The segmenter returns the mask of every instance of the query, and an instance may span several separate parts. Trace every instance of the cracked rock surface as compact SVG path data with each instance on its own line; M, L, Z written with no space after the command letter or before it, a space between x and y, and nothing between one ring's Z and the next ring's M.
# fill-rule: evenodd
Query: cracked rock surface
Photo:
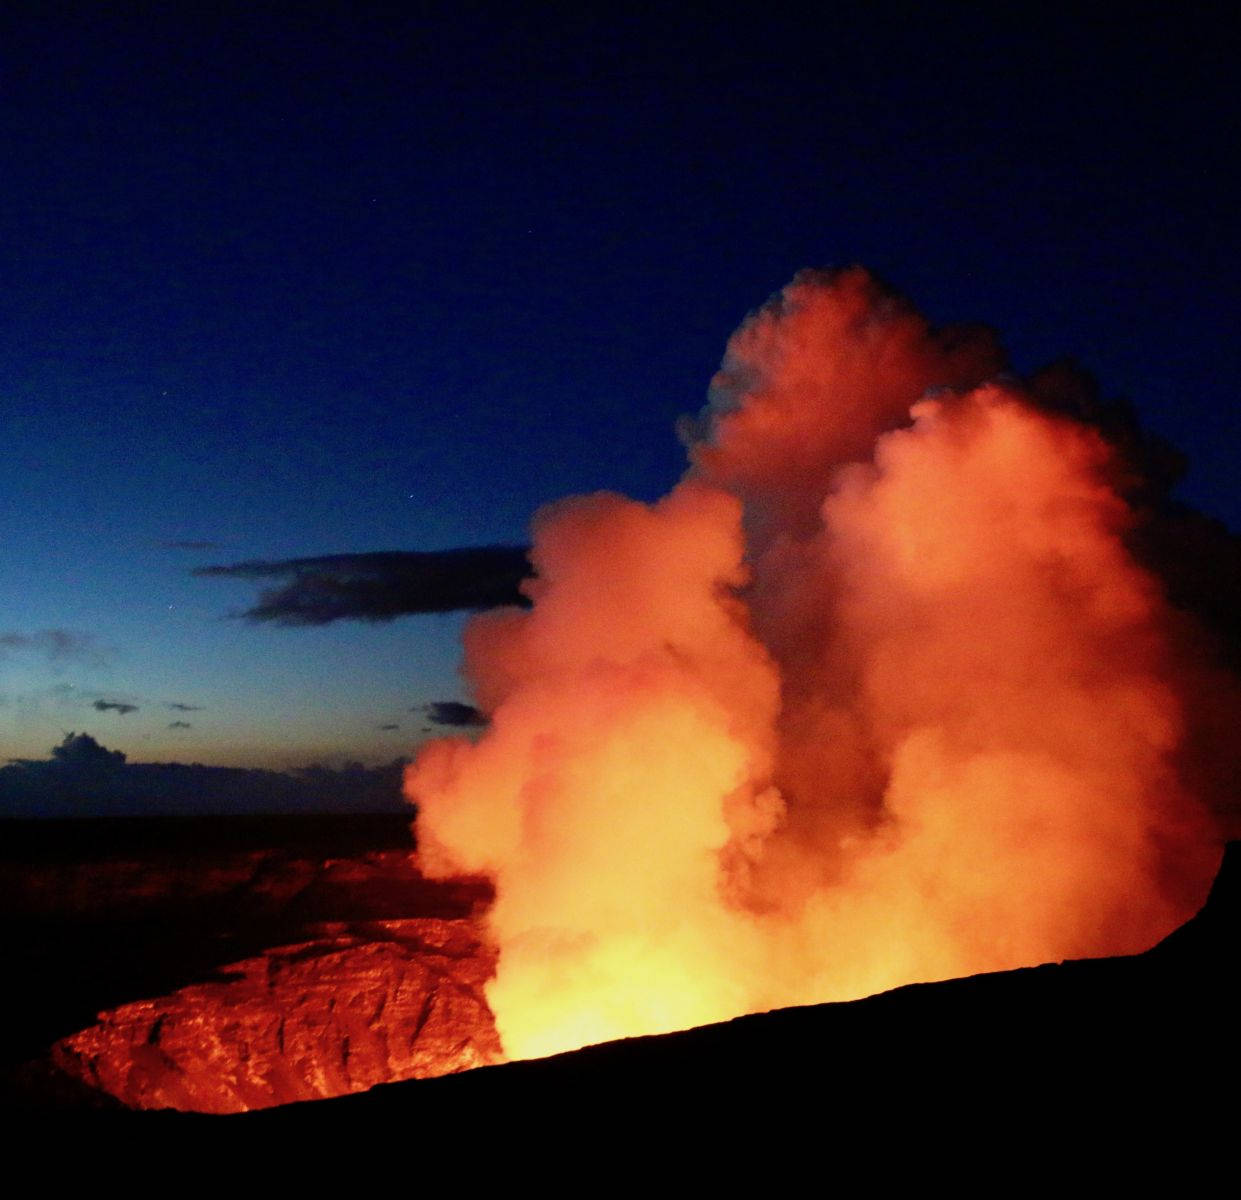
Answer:
M222 1113L354 1093L378 1083L452 1073L500 1059L500 1047L483 989L494 968L494 953L482 938L482 916L493 897L484 880L428 881L417 871L408 817L334 815L309 818L152 819L10 823L0 853L0 936L10 985L0 992L0 1103L27 1109L127 1106Z
M134 1108L228 1113L367 1090L378 1083L437 1076L503 1060L483 988L494 962L469 920L410 919L331 929L310 941L277 947L223 968L215 979L184 987L169 995L130 1003L101 1014L96 1024L56 1043L50 1057L56 1069Z

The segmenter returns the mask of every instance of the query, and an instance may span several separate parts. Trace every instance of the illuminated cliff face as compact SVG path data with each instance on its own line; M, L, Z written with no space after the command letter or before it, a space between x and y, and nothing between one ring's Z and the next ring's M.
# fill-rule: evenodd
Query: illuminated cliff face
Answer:
M314 941L280 947L221 969L218 979L104 1012L98 1023L56 1044L50 1058L55 1069L134 1108L226 1113L349 1094L391 1081L439 1076L503 1059L482 988L494 965L468 921L412 920L376 923L362 930L343 927Z
M1159 586L1124 548L1134 517L1120 493L1128 467L1096 430L1048 409L1014 381L994 382L1001 358L988 336L936 331L861 271L803 276L733 335L707 411L689 436L691 467L684 481L655 506L602 494L554 504L535 519L531 608L480 615L466 631L467 674L492 724L478 743L449 738L430 744L407 771L407 795L419 805L421 860L428 873L487 872L498 886L488 923L501 951L488 995L508 1054L533 1056L608 1038L667 1030L783 1005L849 998L906 983L1064 958L1134 952L1154 943L1200 905L1219 857L1218 837L1181 761L1201 674Z

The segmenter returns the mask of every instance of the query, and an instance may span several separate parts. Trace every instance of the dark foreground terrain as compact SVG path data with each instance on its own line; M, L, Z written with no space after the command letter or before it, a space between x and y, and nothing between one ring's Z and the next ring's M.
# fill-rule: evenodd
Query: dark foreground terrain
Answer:
M612 1043L561 1056L379 1086L367 1092L225 1116L83 1107L92 1054L108 1041L62 1041L58 1062L78 1054L77 1077L15 1074L15 1114L83 1118L140 1135L257 1139L273 1146L304 1135L416 1138L441 1153L517 1144L527 1168L548 1154L610 1170L671 1142L678 1157L711 1162L710 1175L754 1176L757 1164L776 1155L781 1166L828 1154L880 1178L908 1174L915 1143L960 1166L1013 1146L1007 1169L1024 1171L1079 1151L1136 1169L1153 1157L1185 1156L1186 1170L1228 1163L1237 1146L1237 957L1241 932L1241 845L1232 844L1204 912L1153 949L1131 958L1075 962L900 989L861 1001L785 1010L677 1034ZM112 1045L150 1050L151 1066L129 1071L130 1103L159 1096L150 1080L177 1063L180 1043L140 1001L178 995L171 1024L202 1028L201 996L236 977L210 974L221 963L249 962L269 1003L271 979L365 934L385 945L384 929L420 921L465 936L488 895L479 884L430 886L408 870L408 832L380 819L364 831L355 820L348 836L328 822L290 841L293 826L264 828L267 849L255 848L256 825L237 844L194 845L188 825L112 854L96 883L27 899L24 919L9 909L8 953L19 964L5 996L10 1065L39 1056L54 1041L91 1027L96 1011L112 1006ZM285 1052L283 1065L262 1062L261 1039L240 1013L213 1026L236 1040L239 1027L258 1065L248 1077L291 1090L248 1098L268 1105L292 1097L322 1051ZM87 911L104 879L120 879L139 858L150 888L108 910ZM218 864L209 887L184 870L163 878L150 863L179 864L190 849ZM60 889L77 877L74 854L59 840L42 860ZM354 1090L363 1081L346 1072L317 1094ZM339 1070L341 1027L320 1024ZM339 837L340 858L316 859L323 836ZM272 947L294 943L303 942L287 968ZM468 961L487 962L481 943ZM399 1038L418 1034L395 1021ZM480 1061L490 1043L478 1032Z
M1241 1108L1238 1104L1238 955L1241 950L1241 843L1231 843L1207 905L1199 915L1144 955L1080 961L903 988L855 1002L783 1010L675 1034L611 1043L544 1060L508 1064L432 1080L383 1086L363 1095L245 1115L240 1123L273 1128L386 1127L389 1123L442 1124L444 1113L508 1114L525 1128L588 1125L593 1136L621 1131L642 1138L684 1128L705 1155L707 1140L724 1145L744 1170L756 1136L775 1136L780 1147L806 1133L843 1154L880 1148L894 1159L870 1164L882 1172L898 1166L908 1138L936 1137L943 1151L966 1162L986 1137L1031 1143L1036 1155L1056 1155L1070 1142L1138 1162L1175 1144L1190 1151L1197 1165L1212 1157L1231 1163L1241 1142Z

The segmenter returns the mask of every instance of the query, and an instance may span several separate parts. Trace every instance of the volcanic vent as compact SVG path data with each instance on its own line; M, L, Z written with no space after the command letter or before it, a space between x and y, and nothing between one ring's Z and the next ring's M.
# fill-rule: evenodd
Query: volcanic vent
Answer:
M535 516L529 606L477 615L465 631L465 671L487 725L477 737L432 740L406 772L423 873L432 879L489 876L496 892L482 922L325 927L299 944L238 958L225 976L110 1012L57 1047L61 1067L130 1103L234 1109L358 1089L387 1076L430 1074L795 1005L854 998L907 983L1148 949L1203 902L1221 854L1222 785L1237 768L1226 730L1239 712L1233 679L1209 664L1209 635L1168 600L1165 582L1132 548L1170 547L1165 461L1121 406L1102 404L1085 378L1064 367L1019 381L986 330L936 329L862 269L803 273L734 333L703 413L682 430L691 461L682 482L652 506L605 493L555 503ZM430 1059L410 1048L430 1028ZM409 997L439 996L433 1013Z

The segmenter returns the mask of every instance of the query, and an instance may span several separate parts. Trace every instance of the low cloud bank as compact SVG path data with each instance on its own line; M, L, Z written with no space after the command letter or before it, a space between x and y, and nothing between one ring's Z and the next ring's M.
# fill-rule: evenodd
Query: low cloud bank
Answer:
M330 812L409 812L401 797L401 778L408 760L402 757L372 769L354 762L338 770L316 765L288 772L179 763L130 763L123 752L106 748L88 733L71 733L52 749L48 760L17 759L0 768L0 818L171 815L288 814Z

